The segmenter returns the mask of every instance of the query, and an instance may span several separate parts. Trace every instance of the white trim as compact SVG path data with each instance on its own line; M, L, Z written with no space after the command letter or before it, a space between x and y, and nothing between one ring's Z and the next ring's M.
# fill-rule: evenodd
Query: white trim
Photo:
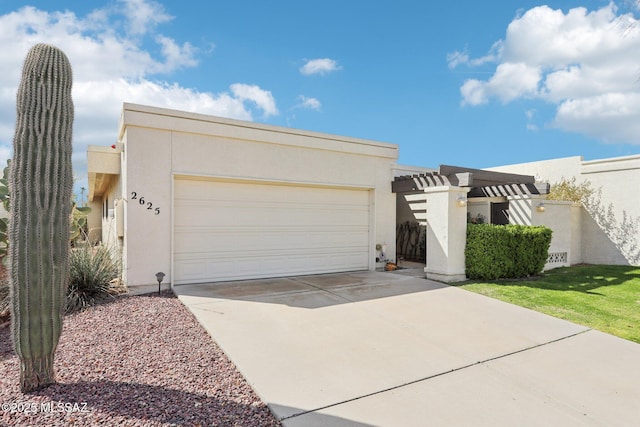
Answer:
M640 169L640 155L635 155L633 156L628 156L588 161L583 161L581 173L585 175L597 173Z
M394 161L398 158L399 145L395 144L295 129L225 118L214 116L129 103L124 103L119 128L119 140L121 140L127 127L143 127L176 132L216 136L231 139L300 147L388 158Z
M363 190L374 190L376 186L370 185L364 185L336 182L336 183L312 181L286 180L274 178L263 178L242 176L211 174L197 174L186 172L174 172L172 174L173 180L198 180L226 182L238 182L264 184L283 185L311 187L346 189Z
M376 267L376 256L375 245L379 242L376 242L376 213L375 208L376 206L375 201L376 193L374 188L369 189L369 234L368 257L369 261L368 266L369 271L375 271ZM393 243L395 244L395 240Z
M175 177L172 173L172 178L170 184L170 228L170 258L171 280L170 285L173 290L175 279L174 281L175 263L174 256L175 234L175 217L174 213L175 207Z

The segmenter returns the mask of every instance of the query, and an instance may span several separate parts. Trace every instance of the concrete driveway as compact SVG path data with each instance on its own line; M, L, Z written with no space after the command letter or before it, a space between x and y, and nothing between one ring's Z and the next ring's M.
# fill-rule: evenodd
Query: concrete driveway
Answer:
M175 286L174 291L225 352L285 426L422 426L640 426L640 345L526 309L421 278L390 273L358 272L226 283Z

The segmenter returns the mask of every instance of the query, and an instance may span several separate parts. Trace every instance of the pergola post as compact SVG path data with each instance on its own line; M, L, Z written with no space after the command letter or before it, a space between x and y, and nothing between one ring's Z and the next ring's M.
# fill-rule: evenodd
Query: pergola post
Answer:
M465 257L467 214L466 197L470 187L444 186L425 188L427 211L426 251L427 255L425 273L427 278L443 282L455 282L465 280Z

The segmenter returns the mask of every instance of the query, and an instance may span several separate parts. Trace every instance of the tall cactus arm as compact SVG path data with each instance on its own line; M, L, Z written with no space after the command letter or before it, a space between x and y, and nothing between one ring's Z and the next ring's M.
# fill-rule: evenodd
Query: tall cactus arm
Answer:
M11 197L9 231L9 256L12 299L12 336L15 350L21 361L20 381L23 392L33 391L55 382L53 367L54 354L61 333L69 271L69 226L70 204L73 179L71 162L72 146L73 105L71 97L72 73L70 63L63 52L51 45L37 44L30 50L24 63L21 82L17 94L17 115L14 139L14 156L10 166L9 186Z

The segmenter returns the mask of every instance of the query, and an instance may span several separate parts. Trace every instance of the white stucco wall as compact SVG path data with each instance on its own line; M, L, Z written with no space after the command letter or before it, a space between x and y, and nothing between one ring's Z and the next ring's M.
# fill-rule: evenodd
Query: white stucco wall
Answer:
M124 279L129 286L147 285L155 283L155 272L162 271L167 275L164 283L171 283L172 255L172 187L175 176L327 186L370 189L373 193L372 208L373 239L371 257L375 257L375 243L387 243L390 258L395 258L395 194L391 193L392 168L397 160L398 146L391 144L265 125L125 103L120 128L120 139L124 146L122 187L122 196L126 199L124 248L125 264Z
M595 193L592 204L581 209L572 208L573 219L572 228L581 230L574 235L571 263L579 262L599 264L624 264L640 265L640 198L634 196L633 189L640 181L640 155L585 161L580 156L496 167L490 170L533 175L552 184L567 179L576 178L577 184L588 180ZM581 250L578 257L578 244Z
M400 193L396 194L397 199L396 210L396 217L397 225L409 221L423 223L426 221L426 197L423 192L417 191L416 192ZM393 177L421 174L432 172L436 172L436 170L431 168L402 165L395 165L393 169Z
M545 265L545 270L562 266L567 266L580 262L581 252L573 253L574 247L572 243L575 235L580 233L580 229L572 222L575 221L572 208L574 204L571 202L550 200L546 200L544 196L531 196L527 197L509 197L510 212L517 210L528 213L519 217L511 216L512 223L523 225L544 226L550 228L553 232L548 254L557 257L562 257L563 260L555 260ZM541 202L544 206L544 210L539 208ZM520 218L528 218L524 221L518 220Z
M86 204L91 210L87 217L87 221L88 235L90 242L96 243L102 241L102 203L99 201L95 201L93 202L89 202Z
M466 197L469 188L446 186L425 188L427 210L426 249L427 257L425 271L427 278L445 282L457 282L465 279L465 261L464 250L466 245L467 207L458 205L458 200Z
M640 265L640 199L636 195L636 188L640 180L640 156L627 156L602 160L586 161L582 163L582 178L589 181L597 192L592 205L586 207L586 211L582 218L582 225L585 232L583 242L585 254L585 262L607 264L625 264Z
M541 161L499 166L486 169L489 170L510 173L515 173L534 176L537 180L546 181L550 183L559 182L564 178L569 179L574 176L579 177L581 173L582 156L574 156L572 157L560 158Z

